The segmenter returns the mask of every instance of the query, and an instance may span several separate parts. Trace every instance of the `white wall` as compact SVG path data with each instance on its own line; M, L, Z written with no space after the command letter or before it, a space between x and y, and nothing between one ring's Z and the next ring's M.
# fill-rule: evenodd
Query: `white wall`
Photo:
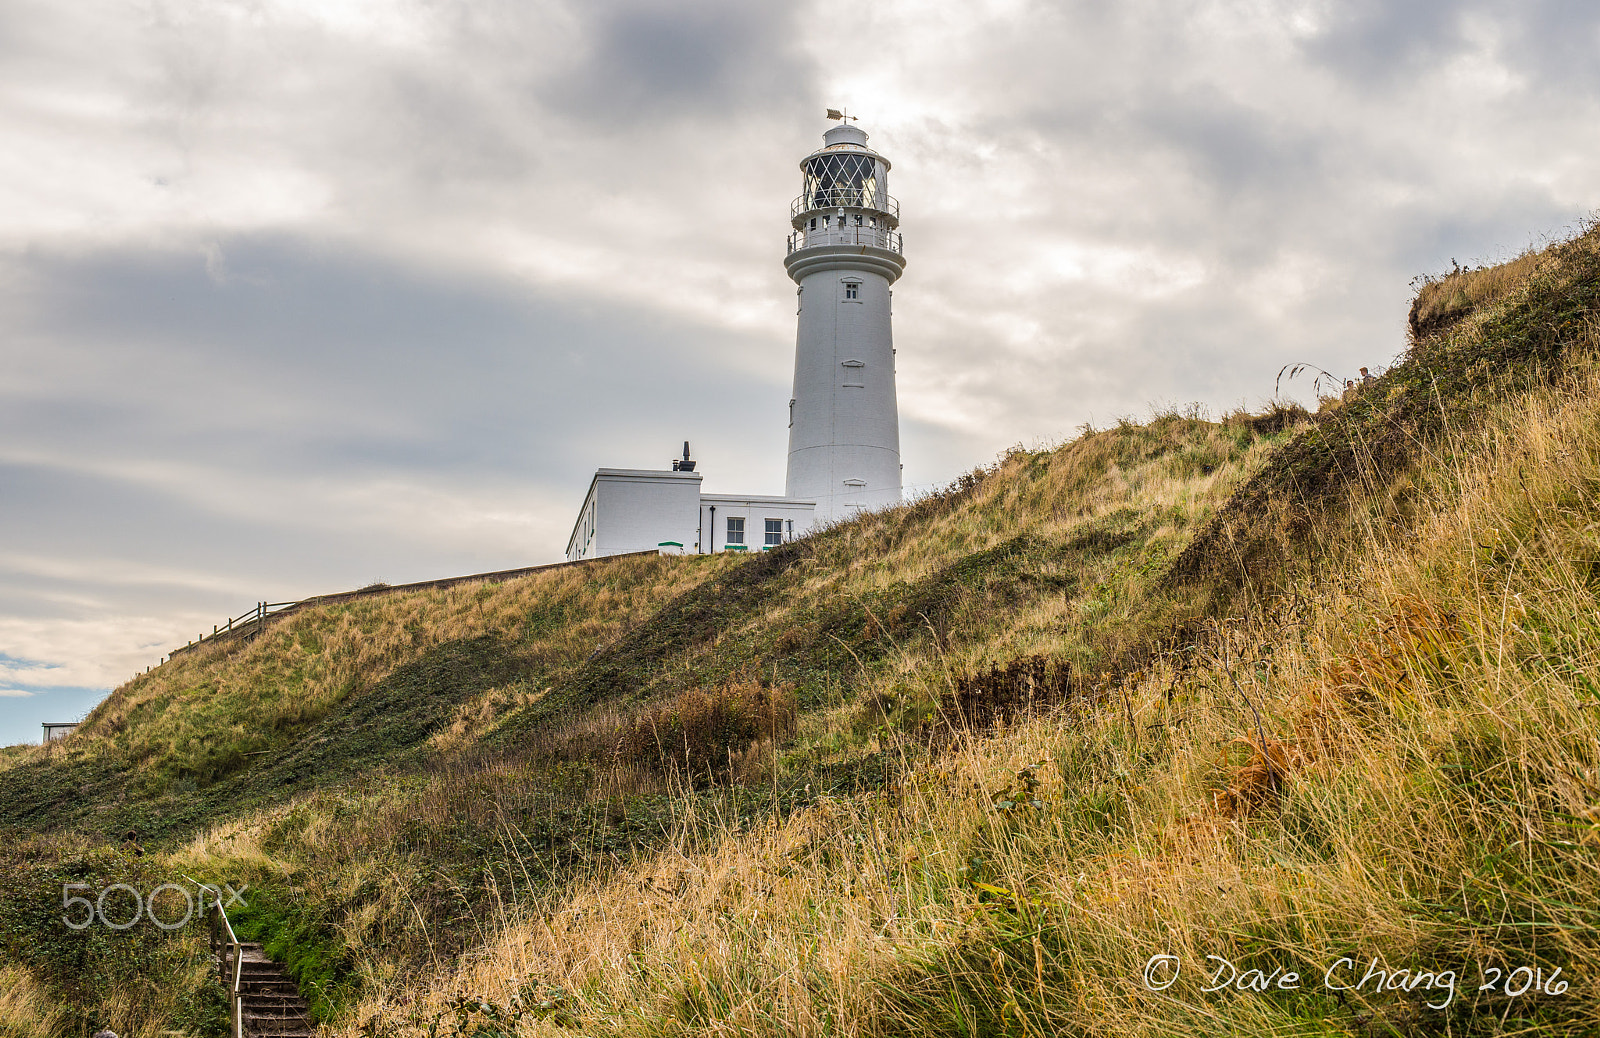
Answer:
M765 536L765 520L776 519L782 523L781 534L784 543L799 537L811 529L815 520L815 506L813 502L783 497L702 494L700 505L701 522L705 544L702 550L719 553L728 550L728 518L744 519L744 551L761 551L768 547Z
M759 495L700 495L701 474L667 471L600 469L593 479L568 543L567 559L576 560L640 551L692 554L727 551L728 517L744 519L744 550L759 551L766 548L766 520L781 520L782 543L801 536L814 526L815 506L812 501ZM661 545L670 541L679 541L683 547ZM711 538L713 514L715 518L715 538Z
M801 285L786 495L817 500L817 518L824 520L899 503L902 498L894 353L890 316L890 282L880 272L839 261L804 275ZM848 286L856 285L855 298L849 298Z
M667 551L691 553L696 551L701 474L693 472L598 469L569 541L567 558L571 560L658 549L663 542L678 541L683 548L669 547Z

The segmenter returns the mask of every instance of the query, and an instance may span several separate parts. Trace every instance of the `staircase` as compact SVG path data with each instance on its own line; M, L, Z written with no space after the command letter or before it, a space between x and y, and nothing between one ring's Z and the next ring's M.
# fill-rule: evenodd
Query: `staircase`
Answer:
M240 995L243 1034L248 1038L311 1038L317 1029L309 1020L308 1007L295 984L280 965L265 956L259 944L241 943L239 947L242 953Z

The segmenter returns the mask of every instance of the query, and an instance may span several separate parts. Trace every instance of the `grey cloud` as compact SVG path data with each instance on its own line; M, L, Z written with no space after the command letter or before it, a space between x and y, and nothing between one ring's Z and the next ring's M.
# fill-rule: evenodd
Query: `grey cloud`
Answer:
M511 472L541 455L540 472L574 478L592 464L579 446L593 441L591 395L616 402L606 426L632 431L658 423L667 442L680 437L670 427L725 401L750 399L719 359L752 349L742 338L612 306L602 315L579 293L537 293L518 285L411 269L368 255L342 253L304 241L270 236L227 240L208 258L197 251L107 251L84 257L36 256L31 263L29 299L11 302L29 312L36 361L54 365L59 380L53 393L12 399L0 424L14 438L63 440L78 448L138 449L245 467L303 464L319 470L393 469Z
M1504 52L1512 66L1535 80L1545 94L1576 91L1593 92L1600 84L1600 64L1595 60L1600 51L1600 10L1587 0L1523 0L1501 6L1501 23L1506 29ZM1550 99L1560 104L1559 97Z
M631 0L584 8L586 52L580 65L552 83L551 99L574 114L610 126L626 127L645 120L679 123L713 123L748 112L790 107L794 99L812 93L817 73L797 51L798 27L804 9L797 5L762 5L730 0L699 0L689 3L660 0Z
M1319 64L1336 71L1354 83L1372 89L1399 90L1420 71L1458 50L1463 44L1462 18L1492 5L1467 5L1453 0L1408 0L1402 4L1377 0L1360 0L1328 5L1323 12L1332 23L1303 44L1303 51Z
M1368 1L1329 5L1330 26L1303 44L1306 55L1340 75L1350 85L1371 92L1417 89L1418 76L1480 46L1480 36L1487 35L1491 53L1519 74L1528 77L1535 89L1568 88L1594 89L1600 78L1594 58L1600 43L1600 10L1584 0L1413 0L1403 3Z
M1279 112L1264 112L1259 108L1249 107L1209 86L1184 93L1160 97L1147 105L1139 117L1143 146L1175 149L1183 155L1191 173L1208 188L1208 204L1269 206L1329 175L1325 153L1330 143L1314 130Z

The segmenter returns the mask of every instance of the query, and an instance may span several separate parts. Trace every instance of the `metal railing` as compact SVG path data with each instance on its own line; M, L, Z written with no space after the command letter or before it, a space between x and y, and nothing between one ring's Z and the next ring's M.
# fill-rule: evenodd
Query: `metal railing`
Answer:
M891 196L866 192L859 188L843 187L811 191L796 198L791 204L791 220L802 213L822 209L850 208L889 213L897 223L900 215L898 200Z
M794 231L788 238L788 253L792 254L800 249L816 246L835 245L856 245L876 247L903 255L903 236L897 231L867 226L847 226L842 228L830 227L825 229Z
M201 883L185 876L200 889L203 908L206 894L212 895L214 913L210 918L210 944L212 952L218 958L219 980L228 992L231 1025L230 1032L234 1038L244 1038L242 998L243 960L243 943L238 940L224 910L220 891L210 885Z

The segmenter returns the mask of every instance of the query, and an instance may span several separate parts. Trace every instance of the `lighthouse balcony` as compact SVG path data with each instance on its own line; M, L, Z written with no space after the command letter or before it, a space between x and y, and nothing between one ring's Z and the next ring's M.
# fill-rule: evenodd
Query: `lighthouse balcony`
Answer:
M851 224L843 227L832 226L794 231L788 238L788 253L792 254L802 249L818 246L837 246L842 245L875 247L903 255L903 239L899 232L883 227L875 227Z
M801 214L818 210L845 208L867 210L889 214L893 223L898 224L899 216L899 200L877 190L871 184L813 188L793 201L791 207L791 219L798 218Z

